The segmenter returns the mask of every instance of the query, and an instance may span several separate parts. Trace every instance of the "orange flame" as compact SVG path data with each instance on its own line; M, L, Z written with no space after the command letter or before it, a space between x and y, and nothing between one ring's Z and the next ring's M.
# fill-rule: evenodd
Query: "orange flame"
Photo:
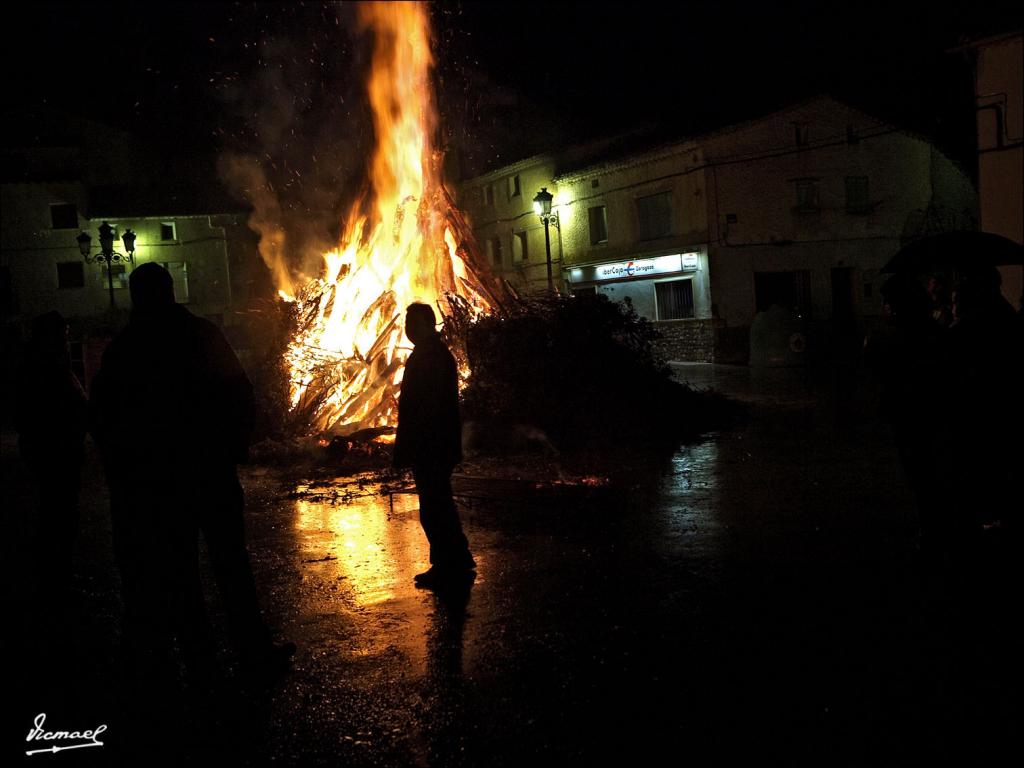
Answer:
M358 14L361 25L374 31L375 46L368 86L378 144L369 167L373 199L360 198L351 207L340 246L325 255L324 275L302 287L294 297L282 290L280 296L297 303L299 328L285 356L291 377L292 410L301 409L314 429L347 434L358 429L393 425L397 417L395 397L410 346L404 339L402 316L407 305L417 300L445 311L451 296L461 297L474 316L492 308L481 285L467 265L451 226L450 204L439 179L440 156L431 144L437 118L431 96L430 71L433 64L426 4L412 2L362 3Z

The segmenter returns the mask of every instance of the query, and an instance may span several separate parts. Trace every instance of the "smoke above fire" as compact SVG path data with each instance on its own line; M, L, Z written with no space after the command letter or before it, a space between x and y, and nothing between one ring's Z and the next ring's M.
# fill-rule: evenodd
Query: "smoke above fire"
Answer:
M224 149L218 160L218 172L225 185L253 208L248 225L259 236L259 250L277 288L295 290L302 281L320 273L323 253L337 245L342 225L340 212L345 210L366 183L366 160L373 146L374 136L369 104L365 94L365 75L372 38L360 30L351 4L294 5L261 5L254 11L265 18L259 34L236 43L247 61L233 74L228 74L215 85L226 117L221 135Z
M233 188L241 191L254 208L248 220L249 227L259 236L258 248L261 258L270 272L275 286L292 293L295 288L289 261L288 238L284 225L284 217L279 199L260 164L251 157L233 154L221 157L218 164L220 175Z

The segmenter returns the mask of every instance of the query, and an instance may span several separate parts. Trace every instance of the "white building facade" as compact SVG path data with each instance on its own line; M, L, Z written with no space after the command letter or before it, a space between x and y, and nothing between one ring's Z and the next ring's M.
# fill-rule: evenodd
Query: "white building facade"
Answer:
M526 292L547 288L543 227L529 205L541 186L553 193L558 226L551 231L551 251L557 286L561 291L601 293L614 300L629 299L638 313L656 323L665 337L664 351L668 359L743 362L749 355L749 331L757 314L777 305L797 316L818 349L830 347L835 326L862 335L880 315L880 269L909 237L976 226L976 194L966 175L925 139L899 130L828 97L821 97L757 120L643 152L580 162L546 156L533 158L463 183L460 199L495 270Z

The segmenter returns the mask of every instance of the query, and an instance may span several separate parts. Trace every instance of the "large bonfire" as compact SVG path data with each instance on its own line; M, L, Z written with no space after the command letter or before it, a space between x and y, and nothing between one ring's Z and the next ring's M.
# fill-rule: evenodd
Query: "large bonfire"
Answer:
M432 58L426 4L410 2L363 3L359 10L359 21L374 33L375 44L368 89L373 112L377 144L369 169L370 191L351 205L339 247L324 255L324 273L293 293L282 289L281 297L296 304L297 330L285 355L290 374L292 413L312 431L345 435L364 429L390 427L398 417L396 397L411 344L404 337L404 309L415 300L432 305L444 316L464 322L501 307L508 296L506 287L491 278L477 259L470 232L444 188L440 176L440 154L433 145L437 120L430 81ZM463 358L462 374L469 375Z

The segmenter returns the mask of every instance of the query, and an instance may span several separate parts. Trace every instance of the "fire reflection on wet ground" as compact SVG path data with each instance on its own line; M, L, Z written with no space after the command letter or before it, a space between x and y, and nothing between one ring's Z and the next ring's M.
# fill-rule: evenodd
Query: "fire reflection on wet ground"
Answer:
M303 565L314 566L323 580L346 580L346 594L357 606L366 606L413 595L410 575L429 568L429 551L417 518L418 509L415 496L408 494L389 495L378 482L357 487L355 492L324 500L307 484L299 484L295 490L296 499L294 503L295 525L303 546ZM352 483L352 478L338 478L338 485L344 487Z
M305 622L349 625L343 633L349 640L338 649L350 657L369 659L382 656L402 656L402 665L410 674L423 675L426 669L426 648L430 610L430 594L414 588L413 575L429 568L429 548L418 520L418 498L412 493L390 493L391 489L367 477L342 477L332 482L298 483L289 495L298 555L294 563L303 584L304 602L296 607Z

